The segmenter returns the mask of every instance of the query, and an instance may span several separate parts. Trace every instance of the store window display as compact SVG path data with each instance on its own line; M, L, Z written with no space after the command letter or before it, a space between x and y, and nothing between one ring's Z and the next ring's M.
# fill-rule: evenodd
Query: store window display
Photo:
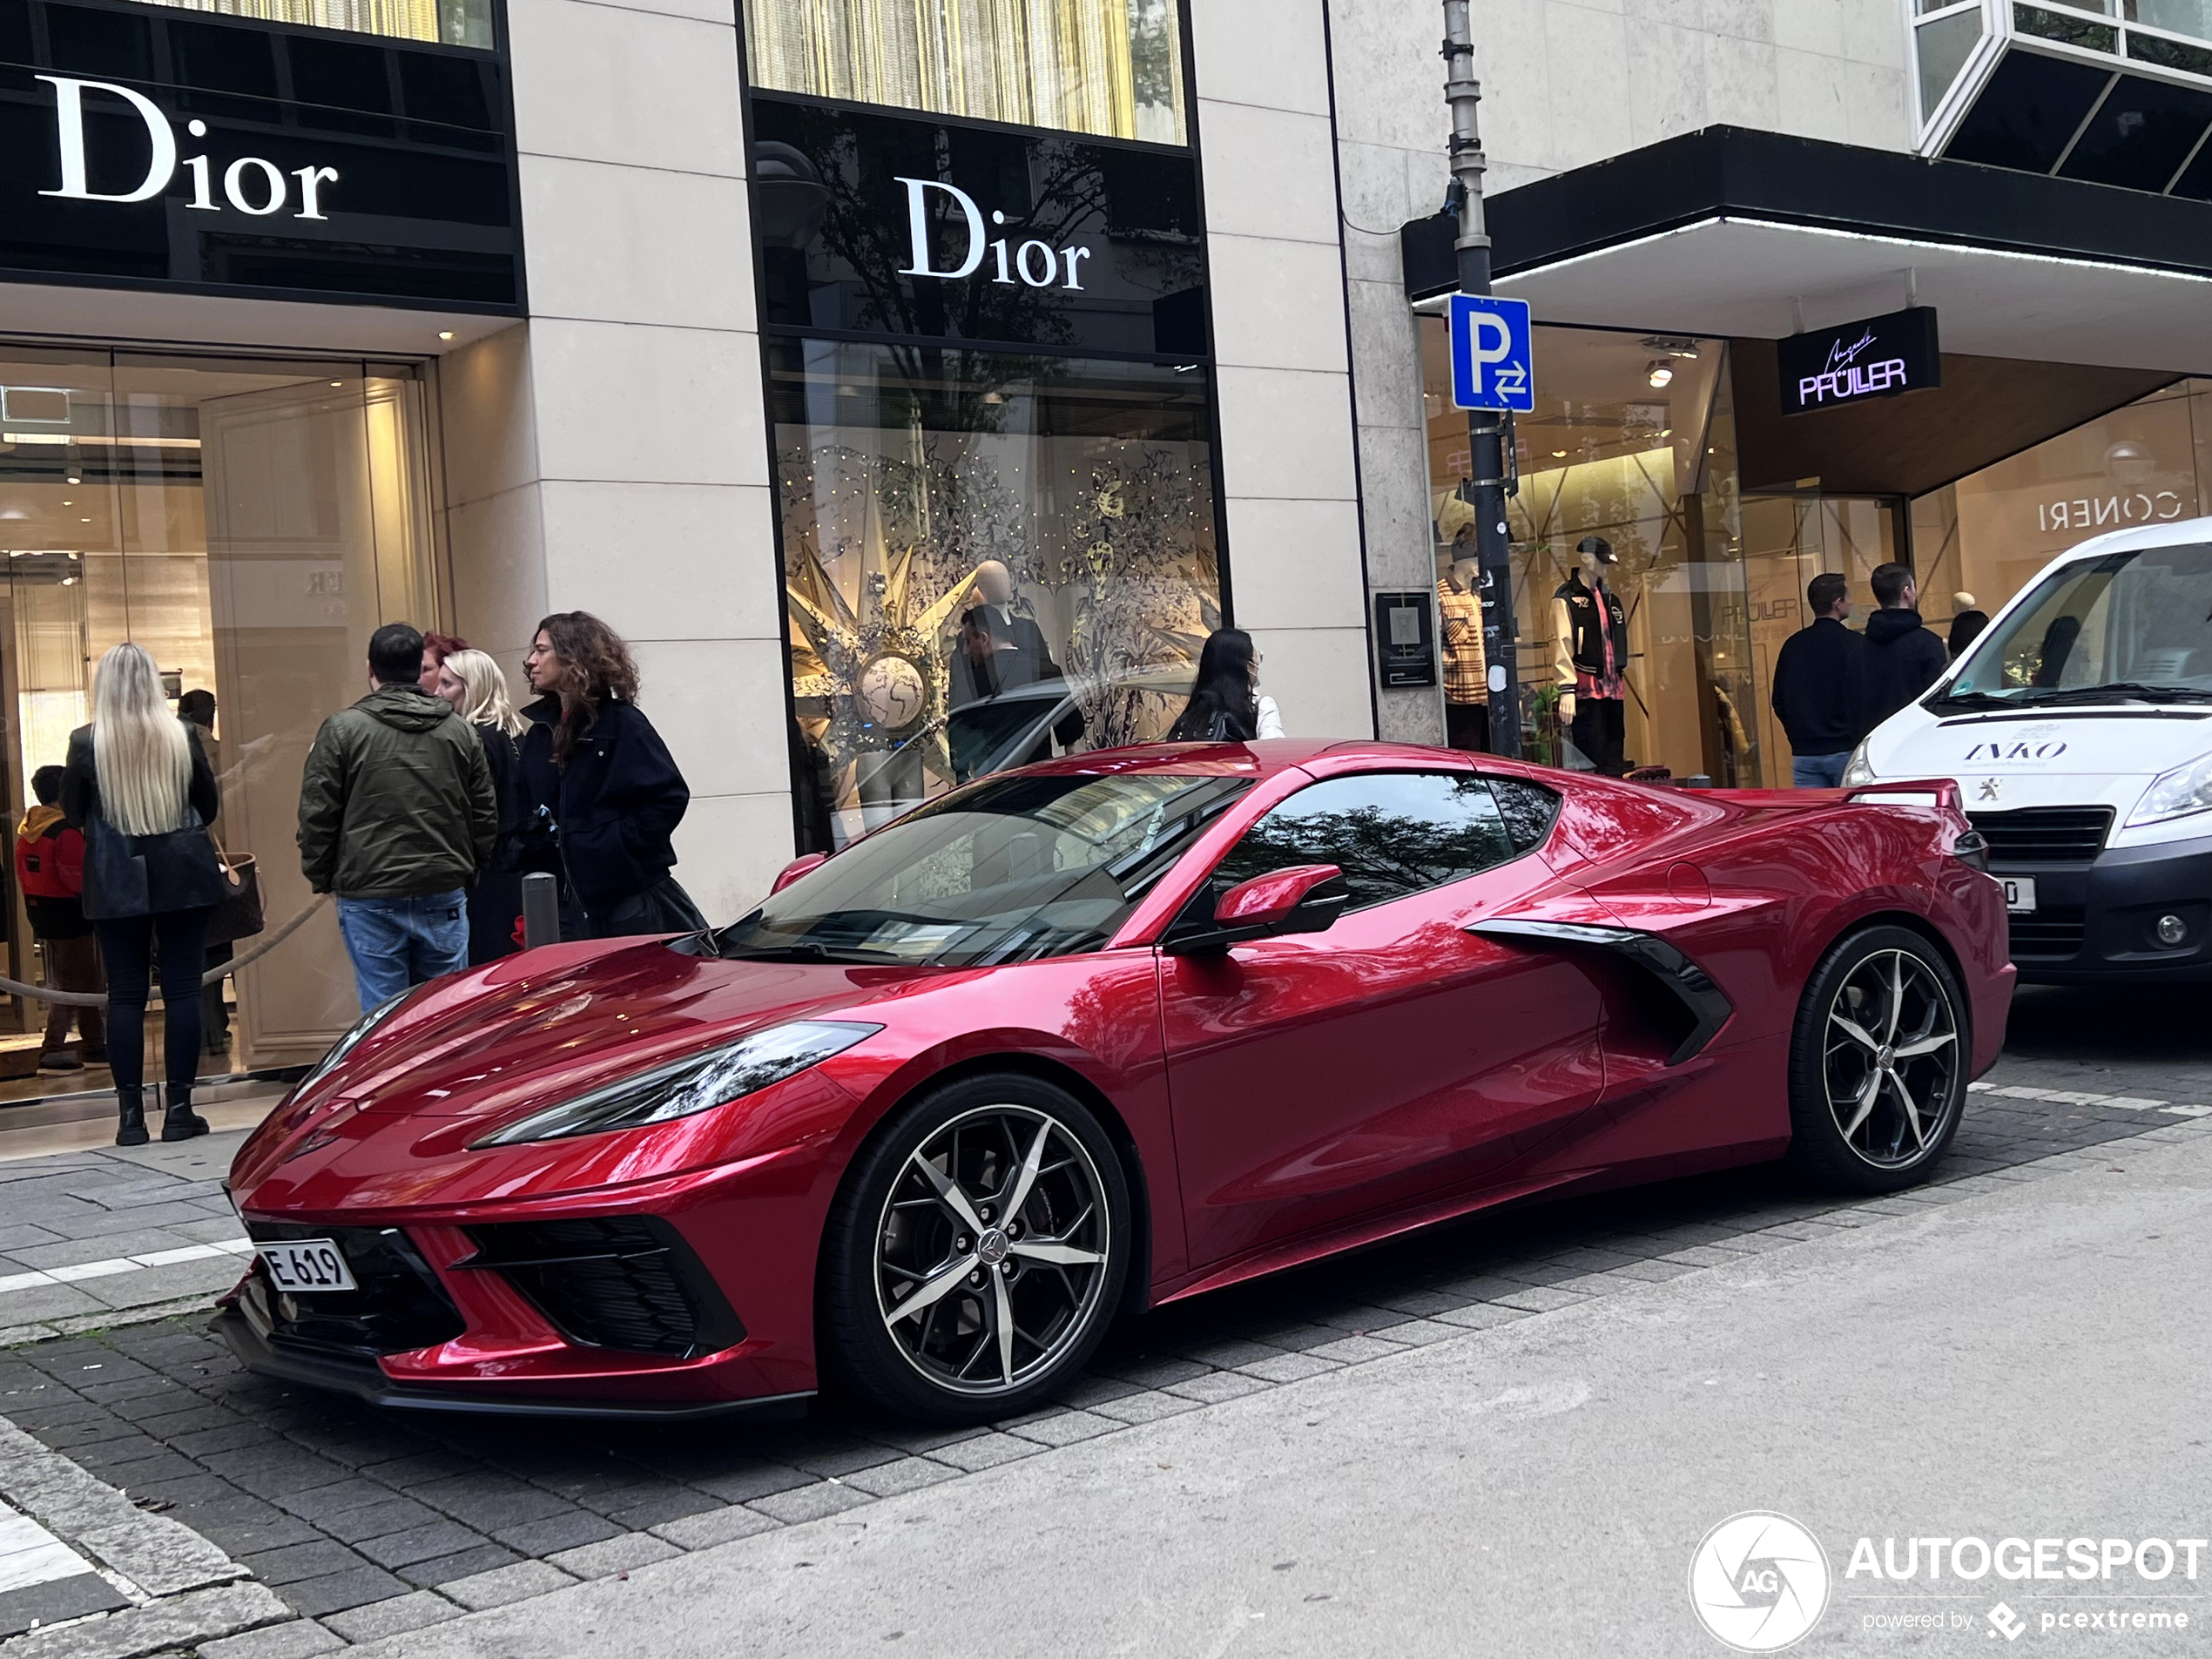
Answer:
M1186 700L1204 637L1222 623L1208 401L1204 378L1168 366L779 338L769 343L795 725L792 743L801 850L832 850L955 784L1060 752L1151 740L1163 733Z
M1554 654L1553 678L1558 691L1561 718L1570 727L1575 746L1595 771L1615 777L1625 774L1625 698L1628 652L1627 610L1608 577L1618 570L1619 558L1609 541L1591 535L1576 544L1579 563L1553 595L1550 612Z
M1438 514L1439 541L1449 546L1448 561L1437 581L1442 671L1447 744L1456 750L1480 752L1489 752L1489 691L1481 597L1481 573L1474 531L1474 509L1455 496L1446 499Z
M294 845L301 768L321 718L359 697L362 643L381 622L438 620L428 462L431 447L425 385L408 368L351 362L275 361L15 347L0 353L0 678L11 711L4 779L9 801L23 802L28 778L64 756L71 730L91 719L90 665L115 644L134 642L152 656L166 697L179 714L213 723L206 749L219 772L221 834L229 853L255 854L269 926L280 926L311 901ZM359 1015L334 919L327 908L236 979L239 1017L229 1062L260 1068L312 1061ZM30 978L23 918L12 917L16 977Z

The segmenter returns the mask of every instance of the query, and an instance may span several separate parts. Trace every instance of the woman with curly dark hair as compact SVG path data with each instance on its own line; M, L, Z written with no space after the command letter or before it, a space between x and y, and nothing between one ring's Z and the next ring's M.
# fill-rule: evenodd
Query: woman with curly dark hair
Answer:
M523 711L532 723L522 743L521 768L525 798L536 833L533 867L549 867L564 878L563 931L565 936L608 937L704 928L705 921L671 872L677 861L671 836L688 807L689 790L665 745L636 703L640 678L628 646L607 624L590 614L571 610L543 619L523 666L539 700Z

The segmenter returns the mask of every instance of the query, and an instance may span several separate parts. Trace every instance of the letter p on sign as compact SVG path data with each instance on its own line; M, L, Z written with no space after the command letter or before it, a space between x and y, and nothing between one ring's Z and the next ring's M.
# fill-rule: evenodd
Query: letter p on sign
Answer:
M1529 305L1522 300L1456 294L1449 298L1447 314L1451 343L1454 405L1464 409L1533 412L1534 399Z

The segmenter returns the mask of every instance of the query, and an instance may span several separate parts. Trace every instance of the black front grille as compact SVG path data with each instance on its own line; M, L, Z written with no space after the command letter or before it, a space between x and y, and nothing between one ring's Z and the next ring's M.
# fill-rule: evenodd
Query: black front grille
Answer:
M2032 914L2016 915L2010 919L2010 953L2014 961L2068 958L2076 954L2085 947L2087 929L2085 910L2080 907L2044 906Z
M433 1346L462 1334L466 1325L429 1267L399 1229L347 1228L252 1221L247 1232L259 1242L328 1238L344 1256L359 1287L356 1291L295 1294L277 1290L258 1259L247 1289L273 1343L352 1355L385 1355Z
M2111 806L2046 807L1968 814L1973 826L1987 840L1992 866L2028 863L2089 863L2101 852L2114 814Z
M744 1327L692 1251L673 1228L656 1217L620 1217L479 1225L468 1230L480 1250L465 1265L499 1271L571 1342L589 1346L687 1358L720 1351L744 1339Z

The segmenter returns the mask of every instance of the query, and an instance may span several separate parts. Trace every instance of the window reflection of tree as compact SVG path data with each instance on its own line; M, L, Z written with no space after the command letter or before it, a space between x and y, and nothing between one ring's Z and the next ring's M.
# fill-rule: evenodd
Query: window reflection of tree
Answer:
M1379 805L1374 779L1361 779L1318 785L1285 802L1253 826L1217 867L1210 887L1215 894L1252 877L1302 864L1335 864L1343 870L1355 910L1437 887L1506 862L1515 856L1515 846L1489 788L1479 779L1422 779L1432 788L1427 800L1406 802L1401 779L1395 800Z

